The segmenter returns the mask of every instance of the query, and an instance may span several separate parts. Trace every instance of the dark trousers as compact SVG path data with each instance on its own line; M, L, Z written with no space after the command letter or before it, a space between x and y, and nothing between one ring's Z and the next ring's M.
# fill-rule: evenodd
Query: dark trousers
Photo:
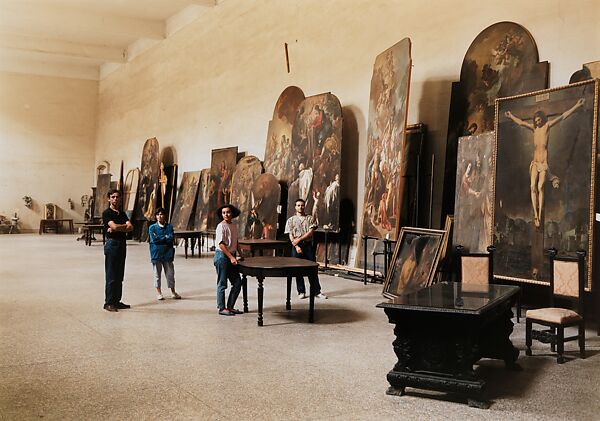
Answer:
M105 264L105 304L116 304L120 302L122 297L122 286L124 275L126 255L126 242L112 239L107 239L104 246Z
M301 254L297 252L295 247L292 248L291 256L299 258L314 261L316 261L315 254L312 245L309 243L300 243L299 245L302 251ZM310 285L314 295L318 295L321 291L321 288L319 280L318 275L308 276ZM297 276L296 279L297 290L299 294L306 293L306 289L304 279L302 276Z
M217 272L217 306L220 311L226 308L233 309L242 287L242 281L239 272L239 268L233 265L227 256L221 250L216 250L213 261ZM227 288L227 282L228 278L231 283L231 289L227 300L227 304L225 304L225 292Z

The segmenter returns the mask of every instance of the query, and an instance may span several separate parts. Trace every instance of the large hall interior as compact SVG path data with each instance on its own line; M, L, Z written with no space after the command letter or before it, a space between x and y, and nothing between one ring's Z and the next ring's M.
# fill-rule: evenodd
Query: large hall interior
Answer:
M600 405L600 209L598 202L600 55L599 0L505 2L355 0L0 0L0 257L0 332L0 419L231 419L272 420L512 419L597 419ZM174 286L165 261L174 267ZM303 291L295 277L307 280ZM163 266L162 285L155 278Z

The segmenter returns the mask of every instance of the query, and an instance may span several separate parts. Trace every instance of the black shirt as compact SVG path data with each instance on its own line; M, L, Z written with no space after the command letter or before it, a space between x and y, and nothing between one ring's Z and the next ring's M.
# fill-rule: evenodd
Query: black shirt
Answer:
M129 219L124 211L114 211L109 207L104 211L102 215L104 230L106 237L112 239L126 241L126 232L117 231L109 232L108 231L109 226L108 225L109 221L112 221L117 224L125 224Z

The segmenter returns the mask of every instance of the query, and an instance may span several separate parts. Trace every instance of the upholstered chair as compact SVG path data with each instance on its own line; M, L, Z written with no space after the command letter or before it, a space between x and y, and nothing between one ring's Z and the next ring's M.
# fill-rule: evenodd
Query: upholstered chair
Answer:
M557 361L560 365L565 362L564 355L564 343L569 341L578 340L581 359L585 357L585 331L584 308L585 264L585 251L578 251L576 258L561 257L557 258L557 249L549 249L548 254L550 262L550 307L526 311L526 355L532 356L531 350L532 340L535 339L543 343L550 343L552 352L557 351ZM560 297L565 301L569 301L575 304L574 309L555 307L555 297ZM566 327L578 327L578 335L567 337L563 336ZM547 327L547 330L532 330L533 323Z

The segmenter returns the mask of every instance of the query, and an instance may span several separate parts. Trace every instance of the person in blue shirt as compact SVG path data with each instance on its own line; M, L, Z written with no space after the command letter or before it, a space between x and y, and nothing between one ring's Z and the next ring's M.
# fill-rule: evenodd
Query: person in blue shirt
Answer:
M150 256L153 267L154 277L154 286L156 289L158 300L164 300L161 289L161 273L163 269L167 280L167 284L171 291L173 299L182 299L175 289L174 262L173 264L175 251L174 246L174 234L172 225L166 222L166 213L164 208L157 208L155 214L157 222L149 227Z

